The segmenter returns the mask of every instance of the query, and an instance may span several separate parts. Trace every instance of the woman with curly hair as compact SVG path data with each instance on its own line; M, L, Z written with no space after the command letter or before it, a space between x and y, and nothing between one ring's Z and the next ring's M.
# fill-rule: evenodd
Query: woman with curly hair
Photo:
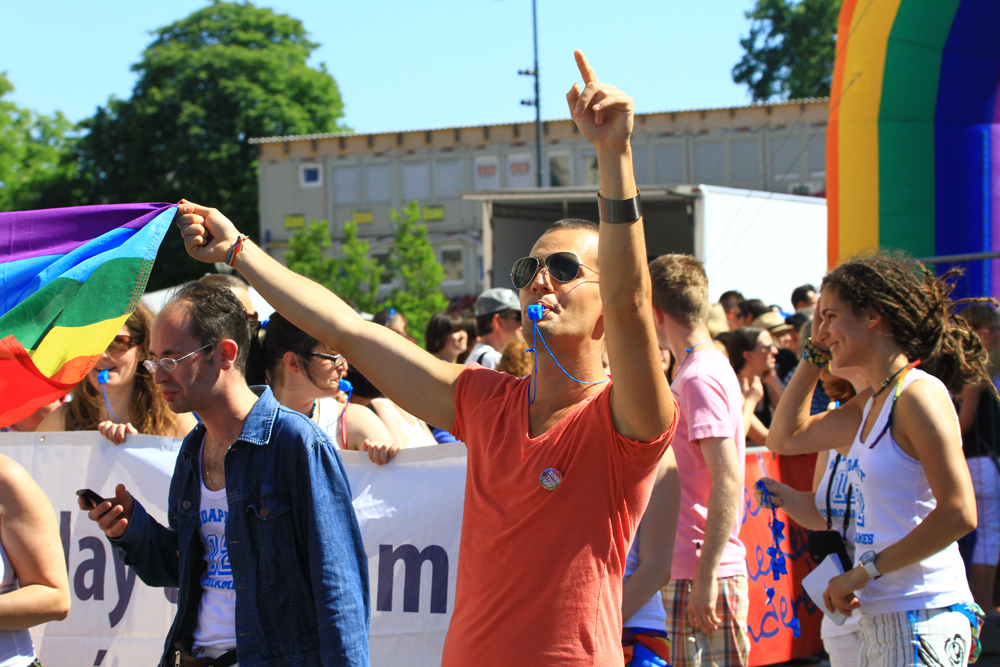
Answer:
M977 635L981 612L974 606L956 541L976 527L976 503L951 395L958 395L968 385L988 380L988 354L979 338L954 311L949 280L956 272L937 278L920 264L899 255L881 253L855 258L836 268L824 279L812 337L775 413L766 443L777 453L817 452L852 442L845 464L854 495L856 566L830 580L823 601L827 609L848 615L860 611L859 665L966 664L974 650L972 624ZM840 367L859 367L872 388L837 409L810 417L810 401L814 386L832 357Z
M150 332L153 315L147 306L140 301L95 366L71 392L72 399L49 414L39 426L38 431L77 431L98 430L115 444L122 444L127 434L148 434L182 438L196 425L197 419L190 413L176 414L169 409L150 373L143 368L142 362L149 358Z

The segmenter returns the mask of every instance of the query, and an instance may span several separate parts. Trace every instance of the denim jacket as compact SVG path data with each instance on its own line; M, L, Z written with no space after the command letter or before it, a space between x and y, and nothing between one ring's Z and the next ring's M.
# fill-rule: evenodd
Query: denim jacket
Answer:
M309 418L279 405L268 387L253 387L260 397L246 418L240 437L225 455L225 475L229 511L225 532L236 594L235 624L238 660L241 667L369 665L368 636L370 616L369 580L366 557L345 470L328 437ZM190 640L196 627L201 593L200 578L206 568L199 530L200 476L199 453L206 428L201 423L183 440L169 489L167 528L151 518L138 501L126 534L111 542L122 551L123 559L148 586L179 588L177 614L165 644L165 655L177 640Z

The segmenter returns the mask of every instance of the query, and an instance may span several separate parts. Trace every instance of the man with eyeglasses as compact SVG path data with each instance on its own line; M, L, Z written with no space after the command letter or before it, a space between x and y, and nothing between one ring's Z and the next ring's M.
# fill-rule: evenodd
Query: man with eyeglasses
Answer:
M468 470L454 609L441 665L622 665L624 660L621 641L622 575L628 547L650 495L656 470L673 434L675 405L663 374L650 309L650 286L639 198L633 174L630 141L634 107L632 99L597 78L581 52L574 55L586 86L574 85L566 97L579 132L594 144L600 171L599 224L576 220L560 221L545 232L512 272L526 336L541 346L534 377L517 378L475 365L459 366L439 360L384 328L366 322L328 290L286 269L247 239L217 210L182 202L177 218L189 255L207 262L229 259L259 293L299 327L356 362L358 369L403 409L454 434L468 446ZM605 343L615 380L613 390L601 364Z
M479 295L473 306L476 319L479 340L468 355L466 364L477 363L486 368L495 369L501 358L504 350L510 342L517 338L521 331L521 307L517 296L512 290L504 288L492 288Z
M329 438L304 415L280 406L268 387L248 387L245 378L251 336L244 307L228 287L194 282L181 286L156 317L151 328L151 359L144 362L173 412L196 412L201 421L182 442L167 498L168 527L157 523L120 483L113 498L93 508L81 500L81 505L122 553L125 560L148 586L179 587L177 614L166 641L162 666L239 665L367 666L370 611L367 562L345 472Z

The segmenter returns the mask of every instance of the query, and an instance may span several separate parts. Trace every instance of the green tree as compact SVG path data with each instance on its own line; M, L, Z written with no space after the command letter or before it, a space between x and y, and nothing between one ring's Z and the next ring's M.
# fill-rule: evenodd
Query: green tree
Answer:
M350 299L358 310L370 313L374 313L379 309L377 305L378 290L380 285L381 269L377 261L369 257L369 243L359 238L357 232L358 228L356 222L347 222L344 227L345 240L342 246L342 256L337 259L337 268L331 285L332 291L343 298Z
M73 172L74 166L63 159L75 140L74 133L75 127L60 111L50 117L21 108L12 102L3 98L15 89L4 74L0 71L0 211L25 210L52 206L44 197L44 193L55 182L65 181Z
M745 13L751 24L749 35L739 40L745 54L732 70L733 81L748 86L755 101L829 96L836 51L836 31L841 0L757 0L754 9Z
M219 208L252 238L258 238L258 209L257 150L246 141L252 137L338 131L343 107L337 84L324 65L311 69L306 62L318 44L313 43L299 20L249 3L217 1L155 32L154 39L133 69L139 76L129 100L112 99L83 125L88 134L79 141L75 155L81 174L73 185L71 196L78 203L145 201L175 201L183 197ZM199 275L203 268L185 256L179 234L168 234L159 255L170 259L156 264L149 282L151 290L171 285Z
M328 288L332 288L337 269L336 260L327 256L327 251L331 244L327 223L323 221L311 221L308 225L294 233L289 240L288 250L284 256L285 264L290 270L309 278Z
M296 232L289 241L289 248L283 258L288 268L323 285L342 298L350 300L359 310L372 313L378 310L377 300L381 271L376 260L368 258L369 243L357 237L357 223L349 222L345 224L345 241L342 247L342 257L332 258L326 254L331 244L327 221L311 221L309 225Z
M419 203L415 201L403 207L402 214L392 211L392 217L397 226L394 245L391 250L389 262L391 270L402 278L402 289L394 289L384 306L392 307L406 316L408 333L422 344L427 324L435 313L446 310L449 302L440 289L440 284L445 276L443 268L437 260L433 247L429 240L426 225L419 223L422 218Z

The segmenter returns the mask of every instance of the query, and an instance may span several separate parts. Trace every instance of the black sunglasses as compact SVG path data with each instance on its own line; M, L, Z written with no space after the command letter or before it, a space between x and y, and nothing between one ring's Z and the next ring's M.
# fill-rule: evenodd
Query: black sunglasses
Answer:
M574 280L578 275L581 267L586 268L597 274L597 271L582 264L576 254L568 251L549 254L545 258L527 257L517 260L512 267L511 278L516 289L521 289L529 285L534 279L540 269L544 268L554 280L564 283Z

